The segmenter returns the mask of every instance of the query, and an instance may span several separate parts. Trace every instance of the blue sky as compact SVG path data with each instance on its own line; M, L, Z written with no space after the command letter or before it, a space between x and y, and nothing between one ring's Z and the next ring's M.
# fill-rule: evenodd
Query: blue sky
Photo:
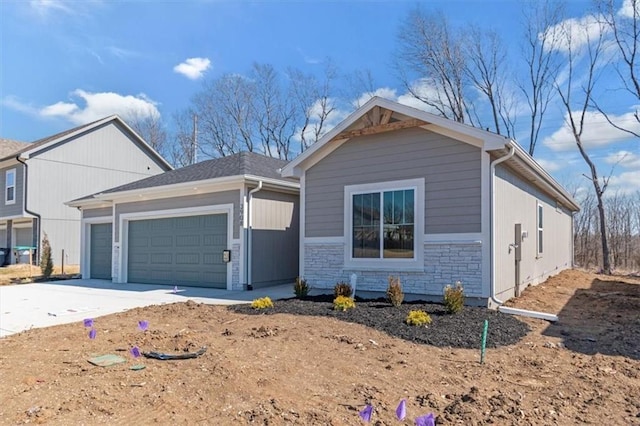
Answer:
M433 1L232 1L128 1L0 0L0 137L24 141L31 141L115 113L124 114L131 109L158 114L170 128L172 115L188 107L191 98L200 88L203 80L227 73L247 73L253 62L270 63L280 72L291 66L309 72L319 72L329 57L343 74L365 69L370 70L379 93L396 100L406 99L391 64L400 25L410 10L419 4L426 10L442 10L456 27L472 23L497 30L509 44L510 54L517 55L521 33L521 2L516 0L491 1L473 0ZM612 190L640 191L640 146L638 140L625 137L614 131L597 114L590 117L589 153L596 159L602 173L608 174L616 162L611 183ZM543 127L543 133L535 158L562 182L572 186L589 184L580 174L588 172L563 126L563 111L558 106L551 108ZM617 92L602 98L613 117L628 118L638 102ZM574 0L568 3L568 16L580 22L591 2ZM526 134L525 119L521 120L519 134Z

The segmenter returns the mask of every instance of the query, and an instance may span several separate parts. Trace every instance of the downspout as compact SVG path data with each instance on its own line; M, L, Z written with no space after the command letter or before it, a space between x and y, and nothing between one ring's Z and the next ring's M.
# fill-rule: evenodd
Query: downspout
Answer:
M264 181L260 180L257 187L249 191L247 199L248 209L248 219L247 242L247 256L246 261L247 269L246 273L247 281L247 290L253 290L252 281L252 214L252 196L263 188L263 182Z
M490 166L491 174L491 243L490 247L491 259L491 285L490 297L491 301L498 305L498 310L502 313L531 317L554 322L558 321L557 315L540 312L502 306L505 302L498 299L495 294L496 286L495 278L496 272L495 239L496 239L495 198L495 170L497 165L512 158L515 153L515 146L510 143L509 146L510 150L508 154L493 161Z
M28 195L28 166L26 162L22 160L19 155L15 157L19 163L23 164L25 170L24 177L24 184L23 182L24 190L24 208L25 212L37 218L37 233L36 231L37 239L37 245L36 249L38 254L35 260L35 264L38 265L39 263L40 251L39 253L40 243L41 221L41 215L32 211L28 209L27 205Z
M490 298L492 302L498 305L498 307L505 302L500 300L495 296L496 285L495 273L496 269L495 242L496 237L495 200L495 170L497 165L513 157L515 153L515 147L510 142L509 146L510 150L508 154L493 161L490 166L491 192L491 242L490 247L491 265Z

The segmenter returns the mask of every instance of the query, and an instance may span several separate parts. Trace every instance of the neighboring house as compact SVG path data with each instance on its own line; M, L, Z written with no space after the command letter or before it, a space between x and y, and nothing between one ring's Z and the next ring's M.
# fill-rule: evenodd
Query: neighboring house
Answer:
M0 140L0 184L4 191L0 203L0 248L9 249L10 256L6 259L7 263L28 262L27 248L32 247L32 255L36 261L43 235L47 234L52 250L54 264L60 265L63 260L67 264L79 264L80 222L81 214L78 210L67 207L64 202L81 196L171 170L171 166L127 125L118 116L112 116L30 143L22 143ZM66 256L62 260L63 249Z
M84 278L110 279L118 283L144 283L185 286L197 286L237 290L293 282L298 274L298 212L299 184L297 180L283 179L279 172L286 161L246 152L199 163L101 192L95 195L72 201L67 205L82 208L82 253L81 270Z
M405 292L441 299L445 285L462 281L469 303L494 306L572 265L572 217L579 207L569 194L513 140L384 99L373 98L282 169L282 176L300 178L300 274L315 288L331 288L339 281L349 281L351 274L357 274L357 290L386 291L389 275L400 277Z

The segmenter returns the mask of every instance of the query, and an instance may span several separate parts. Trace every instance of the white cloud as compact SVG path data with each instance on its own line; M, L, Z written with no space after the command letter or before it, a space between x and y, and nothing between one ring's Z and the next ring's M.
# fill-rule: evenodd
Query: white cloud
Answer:
M184 62L177 65L173 68L174 72L181 74L190 79L195 80L201 78L206 70L210 68L211 63L209 59L205 58L196 57L194 58L187 58Z
M21 112L41 117L61 118L77 125L85 124L117 113L124 119L139 117L161 117L155 102L142 93L136 96L128 95L123 95L111 92L93 93L78 89L71 93L71 102L60 101L40 108L24 103L13 97L4 98L2 102L5 106Z
M436 86L431 83L428 79L422 79L413 83L412 92L422 98L431 99L438 99L438 90ZM438 115L440 114L437 109L426 104L411 93L405 93L397 97L397 102L418 109Z
M74 10L64 1L60 0L31 0L29 3L32 9L42 16L49 14L51 12L57 11L62 12L69 14L73 14Z
M630 171L626 171L617 175L610 176L608 187L604 195L612 195L616 193L623 194L631 194L640 191L640 170L634 170Z
M620 10L618 11L618 15L622 17L629 18L633 19L635 15L636 16L640 15L640 2L633 2L632 0L624 0ZM634 16L634 8L633 10L634 4L635 3L636 11Z
M606 34L609 30L603 22L603 18L592 15L587 15L582 17L566 19L558 24L547 28L544 33L537 35L540 40L546 38L548 42L548 48L552 50L557 50L564 53L568 53L570 45L573 51L576 51L587 45L589 41L597 40L600 34Z
M352 102L353 106L357 108L363 105L373 97L379 97L395 101L397 99L396 90L387 87L379 88L372 92L368 92L364 93L358 98Z
M546 170L546 171L551 173L560 170L564 167L564 165L557 161L549 160L541 158L536 158L536 162Z
M631 134L617 129L607 122L606 118L599 112L587 112L584 121L584 131L582 135L582 143L585 148L600 147L606 146L613 143L631 139ZM564 151L575 149L575 140L572 132L567 122L569 114L565 114L565 119L563 125L551 135L546 137L542 143L554 151ZM609 115L610 120L619 126L635 132L640 132L640 125L634 116L634 112L630 112L619 116L613 115ZM573 117L578 120L577 113ZM634 105L633 110L637 108Z
M636 153L624 150L609 154L604 160L607 164L619 165L625 168L634 168L640 170L640 150Z

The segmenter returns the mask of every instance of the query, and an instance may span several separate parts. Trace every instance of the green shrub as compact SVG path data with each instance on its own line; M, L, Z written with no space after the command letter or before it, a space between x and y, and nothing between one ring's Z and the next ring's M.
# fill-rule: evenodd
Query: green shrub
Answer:
M40 261L40 266L42 274L45 279L49 278L53 271L54 266L52 258L51 247L46 232L44 235L42 242L42 249Z
M404 299L404 294L402 290L402 286L399 277L388 276L388 287L386 293L388 299L391 304L396 307L399 307L402 303Z
M252 309L262 309L271 308L274 306L273 303L269 297L264 297L262 298L254 299L251 304Z
M353 292L351 285L345 282L339 282L335 285L334 290L334 297L336 298L340 296L342 296L350 298Z
M447 285L444 290L444 303L447 313L454 314L459 312L463 309L465 298L464 289L460 281L455 282L455 286Z
M411 310L408 315L406 319L406 323L410 325L415 326L429 325L432 321L430 315L425 312L421 310Z
M310 288L308 284L307 285L307 281L300 277L297 277L294 286L294 292L297 298L303 298L307 296L309 292Z
M335 310L346 311L349 309L355 308L355 303L353 298L345 296L339 296L334 299L333 305Z

